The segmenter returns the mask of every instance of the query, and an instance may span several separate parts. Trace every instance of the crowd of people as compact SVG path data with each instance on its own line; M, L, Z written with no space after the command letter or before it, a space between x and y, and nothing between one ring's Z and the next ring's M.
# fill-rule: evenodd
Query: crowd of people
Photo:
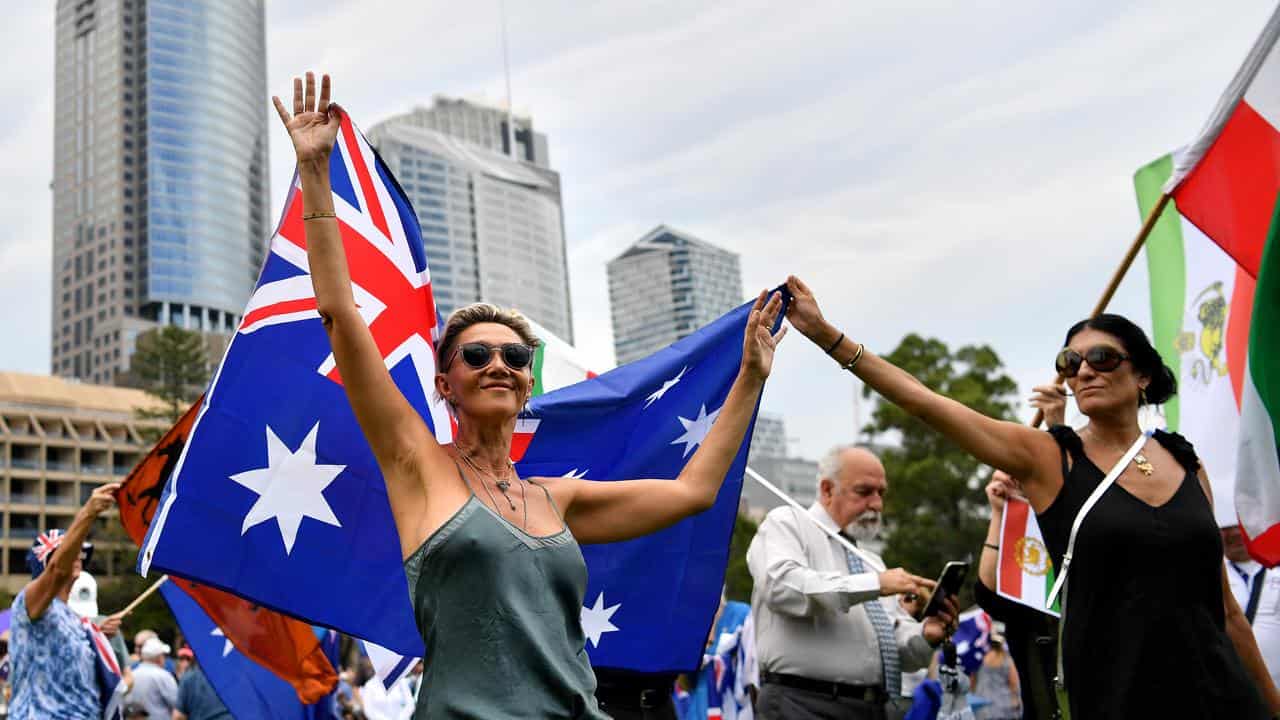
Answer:
M532 367L538 340L522 316L484 303L461 308L448 319L438 342L435 387L458 425L454 443L440 444L395 385L355 301L329 182L329 156L342 118L327 78L295 79L292 109L274 100L297 154L308 262L316 300L351 407L385 479L415 616L430 659L386 690L364 664L341 672L334 709L350 718L556 717L653 720L719 709L724 717L877 720L967 716L970 700L980 698L979 715L994 720L1055 717L1270 718L1280 711L1280 695L1254 632L1276 624L1278 580L1249 562L1228 530L1226 563L1209 485L1191 442L1174 433L1143 433L1137 411L1174 396L1177 382L1141 329L1120 315L1101 315L1070 327L1054 362L1087 422L1077 430L1058 421L1045 431L983 415L932 390L826 321L812 291L796 277L787 278L785 318L838 366L996 471L987 489L992 528L980 553L975 596L1002 628L968 681L958 673L950 643L960 615L952 589L920 609L937 590L934 581L886 564L867 544L878 534L889 479L874 452L853 445L834 448L819 464L817 501L807 509L786 505L767 514L746 554L754 585L750 604L723 603L706 642L703 669L691 676L650 676L591 668L580 618L587 572L579 544L623 541L655 532L711 507L745 437L784 333L782 293L761 292L745 326L739 372L706 437L675 480L520 477L509 459L516 418L533 393ZM123 658L119 615L87 625L67 603L89 551L86 535L119 486L98 487L66 531L42 534L28 555L33 578L13 602L10 718L97 718L99 711L93 632L112 638L125 670L127 717L214 718L228 716L191 654L145 631L134 635L134 657ZM1055 570L1061 622L994 593L1000 516L1015 493L1034 509ZM1039 388L1039 404L1055 411L1066 391Z

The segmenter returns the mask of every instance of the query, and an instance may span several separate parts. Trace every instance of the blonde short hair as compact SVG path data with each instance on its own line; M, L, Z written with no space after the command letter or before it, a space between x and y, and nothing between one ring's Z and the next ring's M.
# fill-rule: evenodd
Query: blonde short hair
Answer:
M493 323L503 325L511 329L520 337L522 342L536 349L541 344L525 317L514 309L504 309L489 303L475 303L456 309L449 317L437 345L437 369L443 373L445 364L456 346L459 335L466 329L474 325L484 323Z

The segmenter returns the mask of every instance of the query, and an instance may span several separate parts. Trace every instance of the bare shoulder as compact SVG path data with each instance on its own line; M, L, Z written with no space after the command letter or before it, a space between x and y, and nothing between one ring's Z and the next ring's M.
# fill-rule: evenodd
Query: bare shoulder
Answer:
M583 486L593 482L584 479L572 477L530 477L525 479L531 484L546 490L555 502L563 511L571 506L579 491Z

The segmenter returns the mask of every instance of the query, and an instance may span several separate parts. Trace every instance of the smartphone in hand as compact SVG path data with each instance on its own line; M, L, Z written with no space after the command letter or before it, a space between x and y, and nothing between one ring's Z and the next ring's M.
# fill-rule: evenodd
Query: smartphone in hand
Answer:
M946 596L958 594L968 573L970 564L964 561L951 561L945 565L939 577L934 591L917 619L922 619L938 613Z

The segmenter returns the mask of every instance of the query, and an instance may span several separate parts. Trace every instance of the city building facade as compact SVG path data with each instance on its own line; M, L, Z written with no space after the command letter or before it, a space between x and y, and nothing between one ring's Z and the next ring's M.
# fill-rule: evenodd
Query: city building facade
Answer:
M534 131L531 116L508 114L506 109L464 99L435 95L431 107L417 107L408 113L395 117L395 122L436 131L463 141L542 168L551 169L547 141L545 134ZM509 134L508 121L514 128L514 135ZM516 145L512 152L512 138Z
M432 287L438 310L445 315L466 304L483 301L518 309L572 345L573 333L566 248L559 176L553 170L521 161L407 120L412 114L387 120L370 128L366 136L400 182L417 214L430 267Z
M128 367L137 334L165 323L222 335L234 330L255 282L269 232L264 0L58 0L56 9L51 357L53 374L99 383L114 382Z
M38 533L51 529L65 529L96 486L123 479L149 450L148 434L163 430L165 424L135 419L137 408L154 407L155 399L136 389L78 383L57 377L0 371L0 491L6 500L0 513L0 585L14 593L31 579L24 559ZM113 511L99 518L90 538L95 544L92 570L98 577L122 574L133 570L127 560L132 547L124 535Z
M639 359L665 347L704 326L743 302L742 280L738 255L661 224L607 264L615 351L618 363L623 364Z

